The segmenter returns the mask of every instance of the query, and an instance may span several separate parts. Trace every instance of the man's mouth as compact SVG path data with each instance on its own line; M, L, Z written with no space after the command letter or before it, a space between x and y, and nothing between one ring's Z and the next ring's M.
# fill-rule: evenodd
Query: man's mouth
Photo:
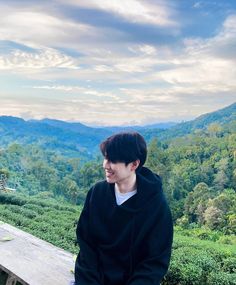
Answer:
M115 173L111 171L107 171L106 169L105 173L107 177L109 177L113 175Z

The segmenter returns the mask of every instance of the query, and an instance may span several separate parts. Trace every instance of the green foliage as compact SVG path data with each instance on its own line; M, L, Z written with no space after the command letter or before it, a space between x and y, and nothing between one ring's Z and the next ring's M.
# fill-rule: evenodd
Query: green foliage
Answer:
M235 111L236 103L222 110L202 116L191 122L187 122L168 130L172 134L167 136L165 131L139 129L150 142L148 156L146 165L162 177L164 190L171 207L174 221L185 227L193 223L232 235L236 233L236 209L230 201L235 202L236 176L236 130ZM0 151L0 168L10 175L6 186L16 188L18 192L41 198L55 198L61 201L66 201L72 204L83 204L87 192L94 183L104 178L101 156L97 156L95 160L87 161L90 157L88 154L86 164L82 153L77 150L90 145L93 136L97 136L95 130L78 124L71 124L59 121L45 120L39 124L9 117L0 117L4 131L0 139L0 145L7 145L2 141L8 141L8 135L7 128L22 129L22 139L24 133L31 144L22 145L14 142ZM70 144L68 140L64 146L68 151L66 155L57 144L64 143L65 132L71 140L77 139L78 145ZM98 129L100 141L96 140L96 148L98 151L98 144L104 136L112 131ZM34 144L35 139L39 134L43 136ZM86 134L91 131L93 135L89 138ZM61 135L61 140L55 139ZM185 137L178 137L181 133ZM91 152L95 153L95 146ZM30 138L31 132L34 138ZM35 130L36 126L40 129Z
M236 185L236 128L235 113L236 103L230 106L215 113L202 116L191 122L187 122L178 125L169 130L145 129L140 130L150 144L146 165L161 176L163 181L163 187L172 210L173 218L177 225L175 233L173 254L169 271L161 285L236 285L236 248L236 197L235 193ZM110 134L111 130L102 130L92 129L81 125L49 120L35 123L9 117L0 117L0 146L5 148L0 150L0 172L8 177L7 187L16 188L18 194L0 194L0 219L18 227L71 252L77 253L78 249L75 243L75 224L80 214L81 206L75 207L71 204L82 205L88 190L97 181L103 179L102 160L99 155L94 161L89 161L97 155L99 142Z
M4 193L5 194L0 194L0 220L9 223L30 233L57 246L74 253L78 253L78 249L75 243L75 226L80 214L81 210L80 206L75 207L70 205L61 204L53 200L49 201L26 197L27 196Z
M236 250L235 246L226 245L219 242L208 241L210 234L214 241L213 234L210 230L205 230L205 237L203 229L192 228L192 235L186 236L189 230L184 230L180 228L176 228L175 233L172 258L169 270L161 285L196 285L224 284L234 285L236 270ZM52 200L49 201L41 199L31 198L21 195L4 193L0 195L0 220L9 223L57 246L76 254L79 248L75 245L75 226L81 212L81 206L76 206L61 204ZM202 238L207 240L201 240L195 236ZM219 236L223 233L214 233Z
M160 174L163 180L163 187L171 207L174 221L182 222L187 219L188 223L195 223L216 230L220 230L227 234L236 234L235 198L236 178L235 172L236 160L236 135L227 129L222 128L219 135L211 135L212 129L199 131L195 134L164 143L156 139L149 144L149 153L146 165L156 172ZM65 158L54 152L46 151L35 145L25 147L14 143L0 153L0 168L9 172L8 186L14 188L19 192L39 197L63 199L73 204L83 204L88 189L96 182L103 179L102 158L98 157L95 161L91 161L84 164L77 158Z
M169 270L162 283L162 285L175 285L179 284L184 285L192 285L227 284L231 285L235 284L235 275L236 265L235 261L236 255L236 248L231 246L225 246L217 244L213 242L205 241L201 241L195 238L185 237L177 233L174 240L174 248L171 262Z
M236 274L231 274L223 272L211 272L208 278L208 283L206 284L213 285L223 285L221 284L228 285L235 285L236 283Z
M2 169L4 168L0 169L0 177L3 176L7 178L9 178L9 171L6 169Z
M169 275L175 275L176 279L173 284L179 283L186 284L206 284L207 277L211 271L218 271L219 269L217 262L213 258L208 256L206 253L201 250L188 247L182 247L175 250L169 272ZM168 281L168 274L167 279Z
M65 200L73 204L80 204L84 202L86 193L91 185L97 181L103 179L103 173L101 165L101 162L81 164L80 160L75 158L73 159L60 156L54 152L44 150L38 146L33 145L25 147L15 143L0 152L0 174L3 173L10 177L6 185L12 188L16 188L17 192L34 196L41 197L46 196Z
M200 227L196 224L188 224L185 228L181 226L180 225L175 227L175 231L184 236L197 238L202 240L206 240L221 243L219 244L224 244L235 245L236 247L236 236L234 235L225 235L222 231L218 231L212 230L206 227Z
M225 258L223 261L222 265L222 269L227 272L234 273L236 273L236 256L232 256Z
M172 139L178 137L182 137L194 132L201 131L199 132L205 131L213 137L220 137L222 134L221 130L226 123L230 131L235 131L236 109L236 103L233 104L225 108L212 113L206 114L199 117L192 121L189 121L178 124L170 129L159 133L158 137L162 140ZM153 137L153 130L151 133L149 129L148 133L150 137Z
M174 221L181 226L186 227L190 224L195 223L201 226L205 226L211 229L224 232L226 234L236 234L236 197L235 193L236 185L236 155L235 151L236 147L236 135L234 131L223 125L219 126L214 124L205 129L204 131L200 130L194 134L173 140L164 143L156 139L152 140L149 146L149 153L146 165L156 172L161 174L163 181L163 187L171 207Z

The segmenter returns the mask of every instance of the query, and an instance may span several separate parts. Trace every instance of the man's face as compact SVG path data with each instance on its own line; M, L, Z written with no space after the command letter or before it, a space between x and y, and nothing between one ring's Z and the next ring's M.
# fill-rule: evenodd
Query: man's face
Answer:
M105 173L106 179L108 183L117 183L117 184L128 181L135 173L135 167L133 162L132 162L127 165L125 163L121 162L113 163L106 159L104 159L103 163L103 167L105 171Z

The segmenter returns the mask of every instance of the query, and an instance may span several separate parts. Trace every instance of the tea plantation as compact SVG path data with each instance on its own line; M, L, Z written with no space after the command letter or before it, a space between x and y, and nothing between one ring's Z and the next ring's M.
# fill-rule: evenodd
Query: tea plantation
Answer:
M176 230L175 234L172 259L169 271L161 285L236 285L236 246L209 241L187 236ZM13 194L3 193L0 196L0 221L6 222L15 226L38 237L75 254L79 251L75 243L75 226L81 211L81 206L64 205L53 201L46 201L42 199L30 198Z

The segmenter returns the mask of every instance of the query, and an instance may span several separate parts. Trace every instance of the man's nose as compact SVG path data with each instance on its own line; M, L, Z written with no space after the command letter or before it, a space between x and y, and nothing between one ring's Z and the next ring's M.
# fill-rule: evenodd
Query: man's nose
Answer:
M103 168L110 168L110 164L109 160L105 159L104 158L103 164Z

